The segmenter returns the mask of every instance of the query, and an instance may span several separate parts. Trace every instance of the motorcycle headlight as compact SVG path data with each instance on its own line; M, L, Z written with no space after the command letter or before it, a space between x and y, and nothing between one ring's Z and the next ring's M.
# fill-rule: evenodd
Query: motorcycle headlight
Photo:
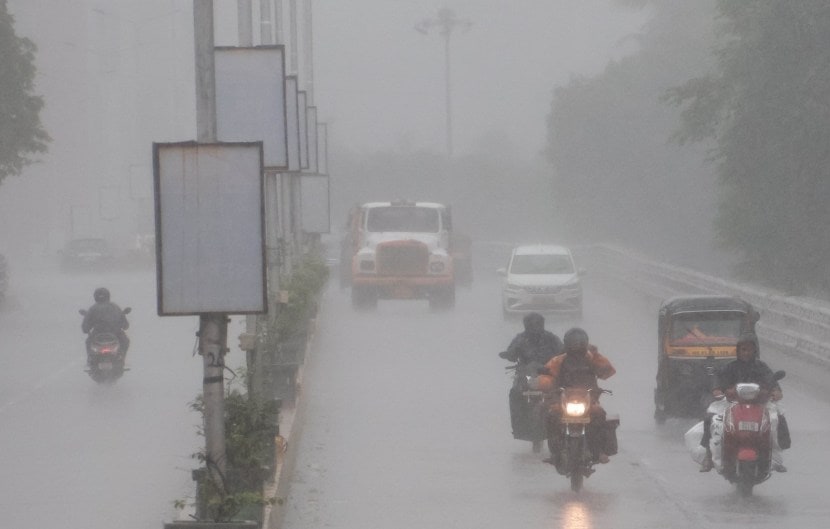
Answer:
M586 404L583 402L567 402L565 408L565 413L569 416L578 417L584 415L586 411Z

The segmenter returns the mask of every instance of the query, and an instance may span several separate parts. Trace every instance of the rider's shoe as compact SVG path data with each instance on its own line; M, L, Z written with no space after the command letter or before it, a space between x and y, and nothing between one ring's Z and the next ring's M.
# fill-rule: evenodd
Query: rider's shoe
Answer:
M714 468L714 464L712 458L711 452L707 451L706 456L700 465L699 472L709 472Z
M777 472L783 473L787 472L787 468L781 463L773 462L772 466L772 470L776 471Z

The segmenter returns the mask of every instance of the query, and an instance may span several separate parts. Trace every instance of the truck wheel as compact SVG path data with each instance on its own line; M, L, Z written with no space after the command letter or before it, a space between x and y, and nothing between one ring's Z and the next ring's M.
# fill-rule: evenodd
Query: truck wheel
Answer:
M377 293L370 287L365 287L353 285L351 291L351 299L353 308L358 309L369 309L377 307Z

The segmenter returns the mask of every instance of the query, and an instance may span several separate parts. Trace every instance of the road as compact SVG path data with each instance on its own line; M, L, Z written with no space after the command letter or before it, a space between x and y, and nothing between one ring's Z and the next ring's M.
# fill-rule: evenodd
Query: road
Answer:
M826 527L830 506L825 499L830 480L824 469L829 459L825 449L830 413L827 368L803 363L765 350L762 357L775 369L787 369L784 402L793 434L793 448L784 454L789 470L758 486L752 498L741 500L730 484L714 472L701 475L683 445L683 433L696 421L671 419L659 427L652 420L657 304L591 277L589 263L579 263L587 269L584 319L579 323L616 366L619 374L601 385L615 393L602 399L607 411L621 415L620 453L587 480L582 494L571 493L568 482L531 451L529 443L511 439L506 395L511 381L498 354L521 327L521 322L504 322L499 307L499 277L490 269L478 270L473 288L459 291L456 309L445 313L430 312L425 302L381 301L376 311L354 312L349 305L348 291L331 284L325 293L314 348L307 365L302 395L308 408L283 526L287 529L335 528L339 529L460 527L465 528L533 527L572 529L798 527L804 529ZM575 323L548 318L548 328L561 335Z
M69 528L100 529L123 528L136 529L159 528L177 515L172 502L193 496L191 470L199 465L190 456L205 444L196 431L202 418L187 406L201 392L202 358L192 356L198 317L159 318L156 314L155 275L151 268L132 273L62 274L49 264L32 267L14 266L9 298L0 308L0 335L4 368L0 373L0 469L0 518L2 527L26 529ZM128 364L131 370L112 386L96 385L85 372L84 336L80 330L81 317L77 310L91 305L93 289L99 286L109 286L115 303L132 306ZM241 354L234 346L227 362L230 367L240 366Z

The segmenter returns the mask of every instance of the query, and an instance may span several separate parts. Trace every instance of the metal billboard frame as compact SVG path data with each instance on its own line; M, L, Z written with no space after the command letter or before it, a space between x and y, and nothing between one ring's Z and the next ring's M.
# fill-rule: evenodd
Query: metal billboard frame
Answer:
M208 143L187 142L175 143L153 143L153 155L156 233L157 307L159 316L210 314L253 314L267 312L263 142Z

